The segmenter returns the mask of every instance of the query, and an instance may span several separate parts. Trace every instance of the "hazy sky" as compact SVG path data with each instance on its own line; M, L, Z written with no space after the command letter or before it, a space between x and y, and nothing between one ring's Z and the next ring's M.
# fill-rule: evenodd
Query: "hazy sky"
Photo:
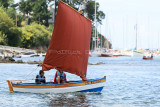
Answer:
M100 9L104 11L106 15L106 19L103 21L103 25L101 30L104 35L111 40L112 44L113 44L113 48L119 49L120 48L125 48L130 49L135 47L136 33L134 27L137 22L138 28L138 48L152 48L157 49L155 48L160 48L160 4L160 0L97 0L100 4Z
M113 45L114 50L115 49L123 49L121 48L131 49L135 48L136 44L135 45L136 35L135 26L137 22L138 34L138 48L140 48L147 49L145 48L155 49L160 48L160 0L95 0L100 3L100 10L102 10L106 15L105 21L104 19L103 21L103 25L99 26L98 25L98 30L104 35L108 38L109 38ZM15 2L21 1L19 0L15 0Z

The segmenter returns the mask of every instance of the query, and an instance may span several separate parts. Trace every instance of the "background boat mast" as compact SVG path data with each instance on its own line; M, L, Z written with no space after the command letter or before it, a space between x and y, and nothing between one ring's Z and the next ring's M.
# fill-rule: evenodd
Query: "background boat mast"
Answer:
M96 48L96 39L97 41L96 32L96 0L95 1L95 21L94 19L95 23L95 50Z
M136 51L137 49L137 34L138 36L137 29L137 21L136 19L136 24L135 28L136 32Z

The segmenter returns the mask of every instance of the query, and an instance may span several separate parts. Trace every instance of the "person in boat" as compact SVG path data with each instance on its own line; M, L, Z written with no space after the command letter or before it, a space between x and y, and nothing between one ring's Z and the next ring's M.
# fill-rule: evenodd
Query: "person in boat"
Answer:
M38 84L42 84L46 82L44 74L44 72L45 71L41 70L39 71L39 75L36 76L35 82Z
M58 70L55 75L54 79L54 83L58 83L58 84L62 83L66 83L67 82L66 75L62 70Z

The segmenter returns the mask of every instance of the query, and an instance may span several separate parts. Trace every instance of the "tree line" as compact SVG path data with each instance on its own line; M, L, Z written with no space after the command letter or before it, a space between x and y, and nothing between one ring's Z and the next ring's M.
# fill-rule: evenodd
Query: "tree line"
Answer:
M15 46L26 48L37 48L41 47L45 48L48 47L54 26L47 21L51 18L50 16L51 14L48 10L49 7L55 9L55 13L56 13L58 6L58 0L22 0L18 3L14 3L14 0L1 0L0 3L0 45L4 45ZM94 21L95 17L95 2L91 0L88 0L88 2L84 2L84 0L61 0L63 1L79 11L81 9L83 13L84 16L86 16L93 21ZM102 24L102 20L106 17L102 10L101 12L99 9L99 4L98 1L96 5L97 13L96 19L98 24ZM105 39L103 35L103 44L104 46L104 41L106 38ZM92 37L94 37L94 33L92 33ZM101 37L100 33L98 37ZM94 31L94 24L93 26L92 25ZM91 45L95 45L93 44L91 43Z

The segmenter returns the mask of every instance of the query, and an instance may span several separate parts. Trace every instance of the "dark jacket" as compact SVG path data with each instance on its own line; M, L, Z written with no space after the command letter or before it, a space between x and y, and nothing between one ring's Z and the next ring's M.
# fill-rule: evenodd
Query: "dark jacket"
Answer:
M45 76L43 75L44 76L37 75L35 81L37 84L43 83L47 82L46 81L42 79L45 79Z

